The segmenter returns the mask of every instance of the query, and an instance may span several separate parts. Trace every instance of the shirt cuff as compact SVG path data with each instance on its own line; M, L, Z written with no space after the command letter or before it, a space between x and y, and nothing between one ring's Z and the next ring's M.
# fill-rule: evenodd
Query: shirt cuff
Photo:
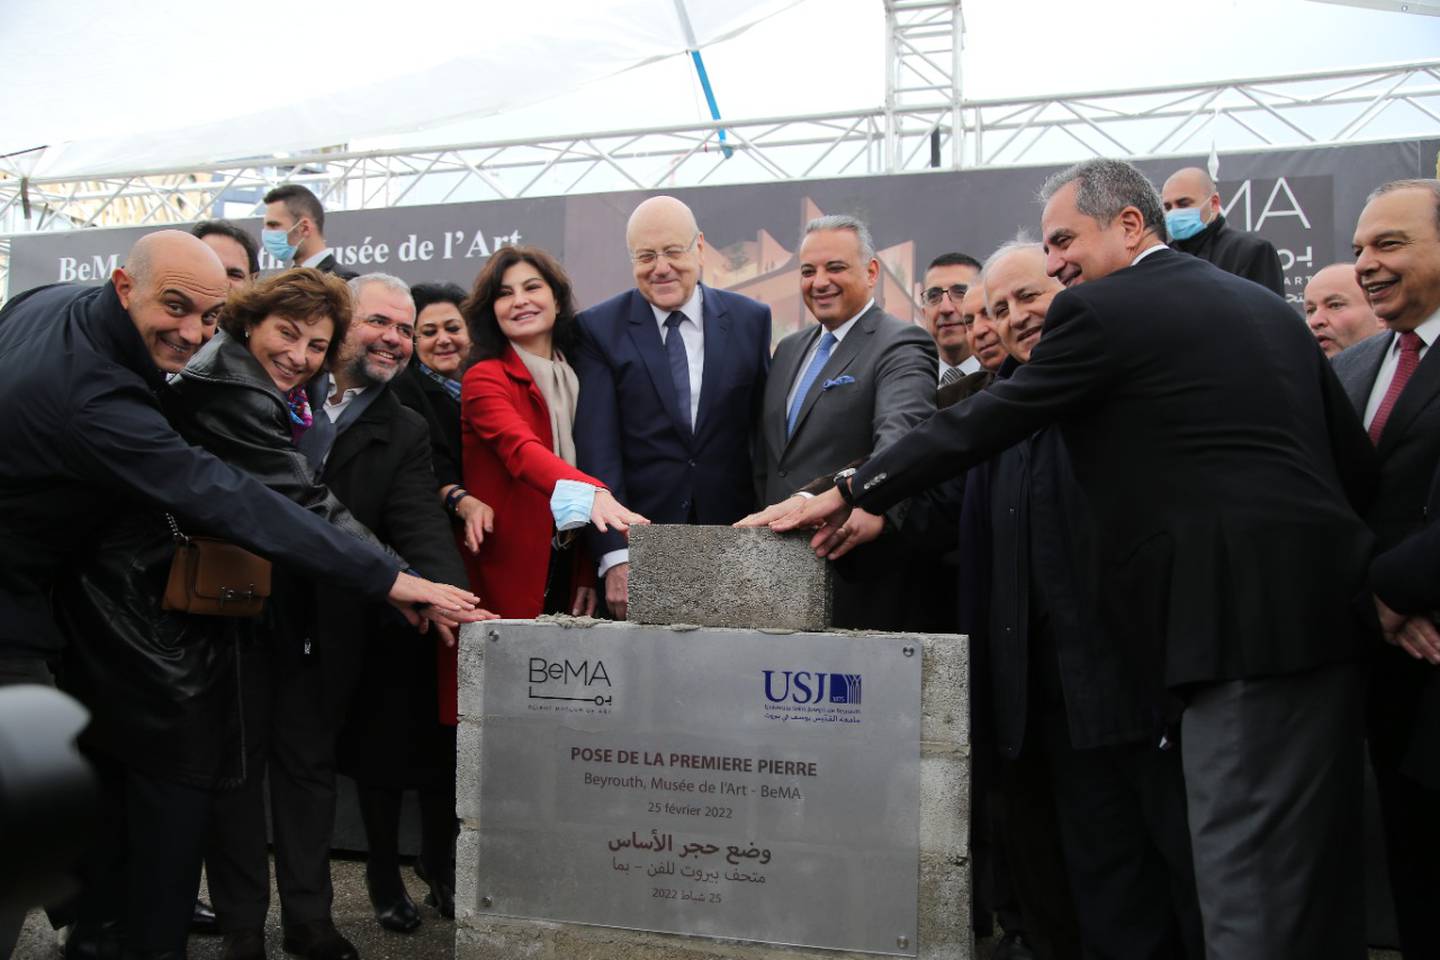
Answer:
M606 552L600 559L598 573L599 577L603 579L608 570L617 565L623 563L629 564L628 548Z

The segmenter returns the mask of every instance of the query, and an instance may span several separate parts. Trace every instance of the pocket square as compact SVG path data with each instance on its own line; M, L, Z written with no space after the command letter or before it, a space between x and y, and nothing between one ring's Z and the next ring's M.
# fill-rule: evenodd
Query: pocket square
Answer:
M848 375L842 375L838 377L824 381L822 385L822 391L827 391L833 388L855 383L855 377Z

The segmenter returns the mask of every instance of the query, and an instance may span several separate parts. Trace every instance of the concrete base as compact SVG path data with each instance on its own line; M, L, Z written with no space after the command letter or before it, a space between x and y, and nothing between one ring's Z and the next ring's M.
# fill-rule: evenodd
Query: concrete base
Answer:
M460 716L457 808L462 824L457 853L457 960L707 960L724 957L746 960L839 960L875 955L788 947L738 941L650 933L581 924L497 917L484 910L476 884L481 810L478 776L485 729L483 686L487 630L505 629L503 623L469 625L462 634L460 652ZM970 908L969 794L970 734L968 723L968 639L953 635L900 635L914 642L922 657L920 748L918 944L897 944L897 952L917 951L922 960L969 960L974 954ZM574 631L577 648L591 632L639 629L630 625L585 619L545 618L557 630ZM785 644L786 631L773 631L776 646Z
M809 534L778 535L767 529L737 529L726 526L654 525L632 527L630 538L629 621L641 623L824 631L831 622L831 568L808 547Z

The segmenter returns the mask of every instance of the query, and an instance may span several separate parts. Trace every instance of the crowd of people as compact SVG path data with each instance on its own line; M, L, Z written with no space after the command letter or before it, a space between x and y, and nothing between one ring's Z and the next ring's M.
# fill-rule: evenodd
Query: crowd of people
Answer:
M333 921L329 858L339 772L355 779L368 850L366 883L378 923L404 934L424 921L402 878L399 832L402 793L418 791L422 842L414 869L439 913L454 916L456 627L495 616L626 616L629 526L644 523L733 524L805 531L834 566L836 627L963 632L971 635L977 933L1000 926L997 958L1361 958L1365 949L1361 791L1366 739L1382 801L1391 884L1405 956L1440 956L1429 900L1440 884L1437 777L1440 535L1426 525L1440 455L1440 359L1424 361L1440 326L1440 182L1414 179L1379 186L1355 226L1355 262L1317 269L1305 290L1305 322L1286 303L1275 248L1225 224L1216 184L1199 168L1180 169L1159 191L1129 163L1100 159L1068 168L1045 184L1038 243L1021 236L982 259L956 251L934 257L921 290L924 327L894 319L874 297L881 268L867 224L847 215L807 223L798 252L801 298L816 321L774 345L767 305L700 282L705 238L690 208L665 195L638 204L625 229L634 288L580 310L561 262L536 246L500 246L468 289L345 271L324 239L325 210L303 185L270 191L259 244L290 268L260 277L256 238L226 220L145 235L103 286L54 285L18 294L0 312L0 447L0 684L58 684L92 713L81 746L101 778L103 820L71 901L46 905L71 958L183 958L193 929L219 931L226 960L263 959L270 887L266 792L285 951L316 960L353 960L359 953ZM251 551L241 584L231 565L185 566L208 544ZM177 584L219 605L218 616L176 603ZM20 918L0 916L0 956L8 955ZM223 605L263 599L260 615L227 615Z

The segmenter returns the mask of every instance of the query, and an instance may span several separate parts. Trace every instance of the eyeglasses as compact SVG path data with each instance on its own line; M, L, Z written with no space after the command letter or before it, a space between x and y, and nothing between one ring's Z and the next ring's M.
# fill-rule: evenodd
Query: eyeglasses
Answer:
M651 250L639 250L631 252L630 257L634 264L644 266L654 265L662 256L668 263L674 263L691 251L695 246L699 235L698 231L685 246L676 245L668 246L659 251Z
M925 304L932 306L939 304L943 296L948 294L953 304L959 304L968 290L968 285L958 283L945 287L931 287L924 290L922 297Z

